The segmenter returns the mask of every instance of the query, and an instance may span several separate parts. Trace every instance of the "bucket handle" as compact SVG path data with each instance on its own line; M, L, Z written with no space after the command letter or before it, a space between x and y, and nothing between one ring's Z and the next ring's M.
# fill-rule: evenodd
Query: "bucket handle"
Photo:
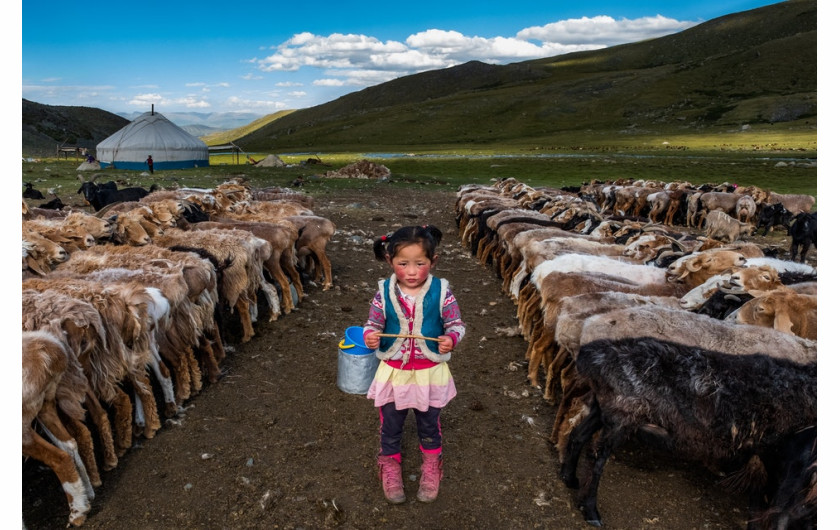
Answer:
M352 344L345 344L345 340L343 337L342 339L338 346L339 348L344 350L353 348L355 345L351 343Z

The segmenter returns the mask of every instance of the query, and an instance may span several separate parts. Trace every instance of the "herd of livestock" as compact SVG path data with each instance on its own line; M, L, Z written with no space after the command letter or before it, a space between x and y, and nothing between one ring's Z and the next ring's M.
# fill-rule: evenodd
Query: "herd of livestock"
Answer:
M558 409L550 438L559 452L563 483L578 490L577 504L589 524L603 524L597 508L598 484L608 458L629 436L652 441L727 476L723 485L749 491L751 527L798 528L816 524L816 269L808 252L817 240L813 197L726 186L696 188L684 183L642 182L595 182L573 189L536 189L511 178L488 185L463 186L457 193L456 214L461 240L481 262L493 267L514 304L527 347L528 378ZM88 202L98 204L96 213L23 207L22 317L23 454L45 463L57 474L69 502L69 524L83 525L102 471L115 468L136 437L152 438L161 426L161 415L172 418L205 384L217 381L225 354L223 323L236 330L236 340L250 341L259 310L267 306L270 321L290 312L304 294L302 274L330 289L333 275L325 249L336 228L330 220L313 214L311 197L282 188L254 189L235 179L211 189L143 192L113 200L115 186L82 184ZM762 248L743 236L782 227L791 235L791 249Z
M282 188L254 189L235 179L211 189L141 192L131 200L100 202L96 213L23 207L22 360L23 455L44 463L57 474L69 502L69 524L79 526L85 521L96 486L102 485L100 470L113 470L137 437L152 438L161 427L161 414L170 419L207 383L217 382L226 350L222 339L248 342L254 335L253 325L265 304L270 322L291 311L304 295L302 276L321 283L325 290L332 286L332 269L325 249L336 228L330 220L313 214L311 197Z
M603 521L597 507L598 484L611 454L627 439L634 436L726 475L721 485L749 493L751 528L811 528L816 526L816 425L817 419L816 268L804 262L811 243L816 244L816 213L810 213L815 198L802 195L780 195L754 187L737 189L725 185L696 188L686 183L642 182L593 182L574 189L536 189L514 179L504 179L489 185L463 186L457 193L456 214L461 240L481 262L493 267L516 307L521 333L527 341L528 380L558 407L550 439L559 452L561 481L576 491L577 506L588 523L600 527ZM743 239L760 225L790 230L792 249L764 248Z

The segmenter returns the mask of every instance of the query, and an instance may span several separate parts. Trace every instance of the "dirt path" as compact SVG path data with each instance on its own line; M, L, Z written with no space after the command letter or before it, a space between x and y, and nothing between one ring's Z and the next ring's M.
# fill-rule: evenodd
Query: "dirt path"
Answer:
M375 197L347 191L317 200L315 212L333 220L339 229L328 250L333 261L336 289L325 292L311 284L298 310L272 323L261 320L251 343L236 346L224 363L227 376L189 402L183 414L171 421L152 439L139 441L112 472L105 472L85 528L101 529L214 528L548 528L587 528L574 504L574 494L557 479L557 454L548 442L555 409L528 385L522 363L527 343L503 332L517 324L513 302L501 293L500 280L459 245L454 223L453 192L395 190L384 183ZM442 414L445 466L440 498L432 505L415 501L420 459L412 419L407 420L404 438L404 474L409 502L392 507L384 499L375 475L378 416L365 396L345 394L336 387L337 345L346 327L363 324L377 279L388 273L384 265L372 259L371 239L403 224L436 224L445 232L437 274L450 280L467 324L467 339L454 351L451 367L459 394ZM630 444L608 464L601 486L600 511L610 528L709 529L744 528L746 523L746 501L720 491L710 474L693 465L670 461L667 456ZM26 462L23 479L23 520L30 530L64 527L68 510L57 480L40 466ZM409 192L412 204L404 205Z

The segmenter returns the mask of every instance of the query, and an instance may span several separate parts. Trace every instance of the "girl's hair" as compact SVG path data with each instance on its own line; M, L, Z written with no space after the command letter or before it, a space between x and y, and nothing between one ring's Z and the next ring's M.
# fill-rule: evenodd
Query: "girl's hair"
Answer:
M374 243L373 248L376 259L380 261L386 261L386 256L395 256L403 246L411 244L420 244L424 250L427 257L431 260L434 258L436 247L440 242L442 237L442 232L436 227L432 225L426 225L422 226L405 226L392 233L379 237Z

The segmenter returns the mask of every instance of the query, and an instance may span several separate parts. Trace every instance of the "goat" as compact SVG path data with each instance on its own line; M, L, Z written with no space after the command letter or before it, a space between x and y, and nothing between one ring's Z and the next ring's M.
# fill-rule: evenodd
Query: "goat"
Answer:
M36 200L41 200L45 199L44 195L38 190L34 188L32 183L26 182L24 184L25 188L21 197Z
M245 231L212 229L187 232L179 229L168 229L162 235L155 238L154 243L161 247L202 248L215 257L217 263L224 263L229 260L219 285L220 299L227 303L231 312L237 311L243 332L241 343L249 342L255 334L249 306L256 303L256 291L261 285L263 262L268 256L262 257L258 254L252 240L257 239L250 233ZM270 252L268 245L264 240L259 240L266 249Z
M59 338L45 331L23 332L22 339L22 452L25 457L35 458L50 467L59 479L67 497L70 511L69 524L75 526L83 525L90 508L90 501L94 496L93 488L78 454L77 445L60 420L56 406L56 396L60 381L68 369L68 348ZM32 425L36 418L56 445L50 444L37 433Z
M594 391L590 413L572 430L560 476L568 487L578 488L576 468L582 447L600 429L591 466L587 463L586 480L578 493L578 506L588 523L601 527L601 517L597 509L597 492L603 469L611 455L625 439L635 433L646 433L659 439L675 451L714 467L737 468L757 476L764 470L764 462L771 462L779 447L784 446L799 431L816 424L816 363L801 364L787 359L769 356L761 351L776 349L776 345L765 345L754 354L736 355L641 336L627 339L600 339L582 345L577 360L578 372L590 381ZM754 514L762 496L776 493L765 485L754 485L751 507Z
M735 218L744 223L752 222L755 216L757 207L754 199L749 195L741 195L736 202L735 211Z
M98 184L94 181L101 175L95 175L90 181L86 181L79 175L79 179L82 183L76 194L83 194L86 201L95 211L99 211L104 207L115 202L134 201L146 196L151 191L140 187L133 187L118 189L116 183L110 182L103 184Z
M786 210L794 216L802 212L810 212L816 201L815 197L803 194L780 194L770 191L768 194L767 203L772 205L779 203L783 205Z
M293 308L293 299L290 286L294 285L299 300L303 295L303 288L300 277L296 269L297 257L295 246L298 236L297 227L288 222L278 223L263 223L228 220L221 218L219 222L202 222L191 225L192 229L204 229L209 228L245 230L270 243L272 251L271 256L265 261L264 266L271 276L280 286L283 297L283 308L285 313L290 313ZM272 315L270 321L276 319L276 315Z
M756 226L753 235L757 234L760 229L764 226L763 236L767 236L769 230L776 226L783 226L788 227L794 215L784 207L782 203L768 204L764 203L758 212Z
M709 211L705 219L705 228L707 237L731 243L745 235L749 235L753 232L754 226L748 223L740 221L719 210Z
M734 267L746 265L746 258L740 252L724 249L715 249L686 255L669 264L666 275L669 281L678 282L683 282L690 288L696 287L715 275Z
M116 384L126 378L135 390L135 398L141 406L135 408L137 426L146 438L152 438L161 426L154 397L145 368L152 360L149 345L150 337L148 309L152 301L144 286L136 282L105 284L72 278L31 278L22 283L23 290L32 289L40 292L55 291L87 301L99 311L105 328L104 342L96 346L107 350L112 361L109 365L112 369L102 374L94 374L91 382L100 397L106 402L115 404L117 437L116 444L121 452L131 447L131 406L127 396Z
M767 327L813 340L817 340L817 296L801 294L784 290L777 290L765 294L747 302L728 318L739 323L750 324Z
M789 228L787 234L791 236L790 259L795 261L798 253L800 263L804 263L807 254L812 244L817 248L817 214L804 212L797 214Z
M102 466L104 470L115 469L118 461L108 414L99 402L99 387L103 378L109 380L106 384L117 385L117 377L109 378L108 373L120 369L112 367L114 357L103 346L106 332L99 311L86 301L53 291L40 292L26 289L22 293L22 331L47 331L58 337L63 337L70 351L82 366L84 378L66 376L61 379L58 394L66 402L82 402L98 432L102 451ZM93 485L97 486L101 484L91 442L87 444L90 434L82 423L83 415L69 411L67 415L79 444L79 449Z

